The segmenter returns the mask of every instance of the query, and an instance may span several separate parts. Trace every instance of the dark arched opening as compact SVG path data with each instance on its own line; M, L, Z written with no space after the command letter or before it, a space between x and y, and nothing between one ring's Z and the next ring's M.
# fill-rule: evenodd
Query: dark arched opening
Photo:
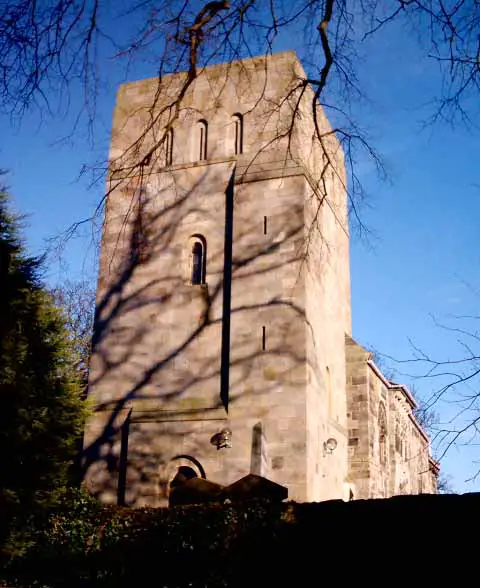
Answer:
M203 280L202 279L203 252L203 248L201 243L197 241L194 244L192 250L192 284L201 284Z
M191 284L204 284L206 279L206 241L201 235L195 235L191 251Z

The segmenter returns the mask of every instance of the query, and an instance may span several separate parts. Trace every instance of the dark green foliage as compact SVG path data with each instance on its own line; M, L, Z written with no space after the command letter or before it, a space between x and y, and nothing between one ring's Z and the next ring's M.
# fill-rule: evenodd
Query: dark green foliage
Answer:
M480 511L480 495L401 496L385 500L335 501L305 504L256 502L226 505L214 504L166 509L130 509L100 505L91 498L78 492L45 516L30 519L28 533L32 545L21 555L5 554L0 564L0 581L9 586L56 588L138 588L149 586L172 588L188 587L259 586L329 586L336 577L340 586L352 581L363 584L385 585L383 574L391 574L393 585L403 581L413 586L422 577L430 582L440 570L443 577L449 564L457 577L463 565L473 565L475 559L471 559L477 543L462 535L464 527Z
M111 506L101 506L89 497L78 493L74 498L52 510L49 517L39 516L28 521L29 529L24 529L24 534L29 536L31 545L22 556L5 552L0 579L23 586L68 587L93 586L130 586L147 582L153 572L156 586L228 586L242 570L245 557L253 563L252 555L264 556L279 529L286 524L282 515L285 505L258 502L240 506L214 504L206 506L178 507L174 509L129 509Z
M28 256L19 235L19 220L10 212L7 195L0 193L0 450L1 466L0 487L1 531L5 532L5 520L17 516L27 516L31 509L52 503L68 484L69 468L75 456L77 439L83 428L85 409L71 359L71 353L62 318L39 278L40 260Z

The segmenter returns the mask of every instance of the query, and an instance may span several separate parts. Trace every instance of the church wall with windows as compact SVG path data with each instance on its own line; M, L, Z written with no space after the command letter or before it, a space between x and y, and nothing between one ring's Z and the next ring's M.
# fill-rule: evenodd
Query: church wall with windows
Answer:
M290 142L286 134L292 123L292 104L283 98L305 73L292 52L205 68L186 94L175 121L159 114L155 127L145 131L156 96L158 111L177 94L185 78L182 73L163 77L160 93L157 80L145 80L120 86L113 121L109 177L97 294L97 312L88 391L95 409L85 430L86 486L104 501L136 505L167 505L171 488L194 475L227 485L253 471L287 487L291 499L312 501L355 496L381 495L380 484L369 479L390 468L389 483L398 477L392 446L391 419L397 407L383 398L387 433L373 396L382 394L380 387L370 391L368 353L344 338L351 333L351 320L347 199L343 155L323 113L318 120L328 136L326 157L314 142L310 89L302 95ZM352 349L360 376L349 369Z
M262 434L261 462L266 464L265 476L288 487L292 499L335 497L342 489L326 484L312 492L308 468L313 446L317 449L316 475L327 477L318 422L312 439L306 416L314 414L306 383L307 341L305 278L305 226L312 190L304 168L291 157L285 160L287 139L279 138L290 123L291 110L272 109L272 99L281 104L285 88L295 82L299 67L293 55L287 53L270 60L266 87L264 59L249 60L228 71L228 80L221 80L222 67L210 68L197 80L164 144L145 162L141 176L129 178L109 194L105 219L99 284L97 325L106 326L94 347L90 384L91 395L100 408L87 426L86 445L100 436L114 411L117 424L130 415L127 464L121 464L122 424L107 440L110 468L100 459L89 468L88 485L105 500L115 500L115 479L126 478L126 504L164 504L168 496L172 459L197 459L210 479L227 485L250 471L252 462L252 435L260 426ZM153 80L123 86L119 92L112 137L111 160L128 168L128 143L136 137L144 124L142 109L156 89ZM218 450L210 440L225 428L232 431L232 447ZM141 193L143 223L135 224L129 210ZM147 248L140 264L132 265L132 246L140 241ZM334 277L327 277L322 298L337 299ZM165 97L179 87L174 76L166 80ZM329 362L335 384L342 377L333 361ZM340 447L329 463L345 462ZM147 137L139 153L151 151ZM264 90L270 100L258 99ZM217 100L211 99L216 87L219 93ZM195 117L190 101L195 100ZM326 316L327 303L320 310ZM240 104L238 86L242 87Z
M383 498L400 494L435 493L438 467L431 457L429 439L416 420L413 412L416 402L406 387L389 381L371 359L371 354L348 336L346 340L347 358L347 387L349 431L349 478L354 487L355 498Z

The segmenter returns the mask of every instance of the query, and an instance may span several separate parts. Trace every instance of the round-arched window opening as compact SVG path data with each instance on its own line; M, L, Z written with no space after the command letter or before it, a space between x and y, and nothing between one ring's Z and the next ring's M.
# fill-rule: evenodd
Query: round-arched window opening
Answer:
M234 149L235 155L243 154L243 132L244 134L243 125L243 117L240 113L236 113L232 116L234 127Z
M191 284L196 285L205 284L206 278L206 241L202 235L194 235L190 242L191 243L190 258L190 276Z
M193 246L192 251L192 284L202 284L202 271L203 249L202 244L198 241L196 241Z

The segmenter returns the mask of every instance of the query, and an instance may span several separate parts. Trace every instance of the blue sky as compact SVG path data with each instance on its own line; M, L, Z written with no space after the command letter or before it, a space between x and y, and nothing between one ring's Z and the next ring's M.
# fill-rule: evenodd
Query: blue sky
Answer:
M458 335L438 327L435 322L476 332L479 320L457 319L456 315L478 315L480 284L478 272L480 253L478 246L478 220L480 212L480 184L475 162L478 157L478 131L473 127L452 126L441 122L425 126L434 109L431 99L438 94L440 79L437 64L422 56L415 44L406 44L403 36L385 35L371 43L372 49L362 68L362 80L372 101L359 115L363 123L370 126L373 143L383 158L388 172L388 182L379 182L368 163L360 173L369 193L369 207L363 210L362 219L373 233L368 242L353 238L351 249L353 333L360 342L397 359L411 358L416 353L411 343L434 359L450 360L465 356L465 350L457 343ZM478 449L475 439L473 443L452 447L442 462L443 470L451 476L456 491L472 491L480 489L478 483L464 481L476 473ZM400 372L396 378L414 385L419 396L428 398L447 380L412 378L407 376L426 372L413 364L399 364L386 359L386 363ZM434 409L446 425L458 412L457 394L448 394L449 402L437 404ZM457 420L458 425L472 416L470 412Z
M426 127L422 124L432 112L432 105L426 102L438 93L440 76L436 65L424 57L415 42L407 43L398 30L391 29L362 45L363 60L359 63L359 79L370 100L353 106L353 114L363 127L369 130L371 141L384 160L388 174L388 181L380 181L371 164L363 158L358 161L357 172L367 190L368 198L361 212L363 221L372 232L365 239L352 235L351 257L353 319L353 335L359 342L397 359L410 358L414 351L409 340L430 355L444 359L456 357L461 353L455 334L436 327L431 314L442 322L475 330L475 320L453 320L452 315L475 315L480 293L478 231L480 212L480 179L476 170L479 152L477 130L439 123ZM106 157L110 124L117 83L124 79L113 69L98 108L93 144L82 127L63 142L58 140L71 134L73 115L40 118L38 111L29 112L15 125L7 116L0 117L0 167L10 170L8 181L16 208L28 215L27 243L33 252L42 252L47 238L57 235L71 224L89 216L103 194L103 183L89 188L88 176L78 179L82 164ZM52 285L68 277L93 276L95 255L91 242L91 227L86 224L79 235L67 244L62 265L52 257L46 277ZM450 475L457 491L480 490L480 483L465 482L476 470L477 446L452 447L442 462L443 470ZM415 365L392 363L402 373L396 378L414 384L418 394L426 398L440 384L436 380L410 379ZM155 75L155 68L145 65L129 71L129 80ZM444 423L451 418L457 407L450 402L435 407ZM284 38L278 48L296 48L297 39Z

